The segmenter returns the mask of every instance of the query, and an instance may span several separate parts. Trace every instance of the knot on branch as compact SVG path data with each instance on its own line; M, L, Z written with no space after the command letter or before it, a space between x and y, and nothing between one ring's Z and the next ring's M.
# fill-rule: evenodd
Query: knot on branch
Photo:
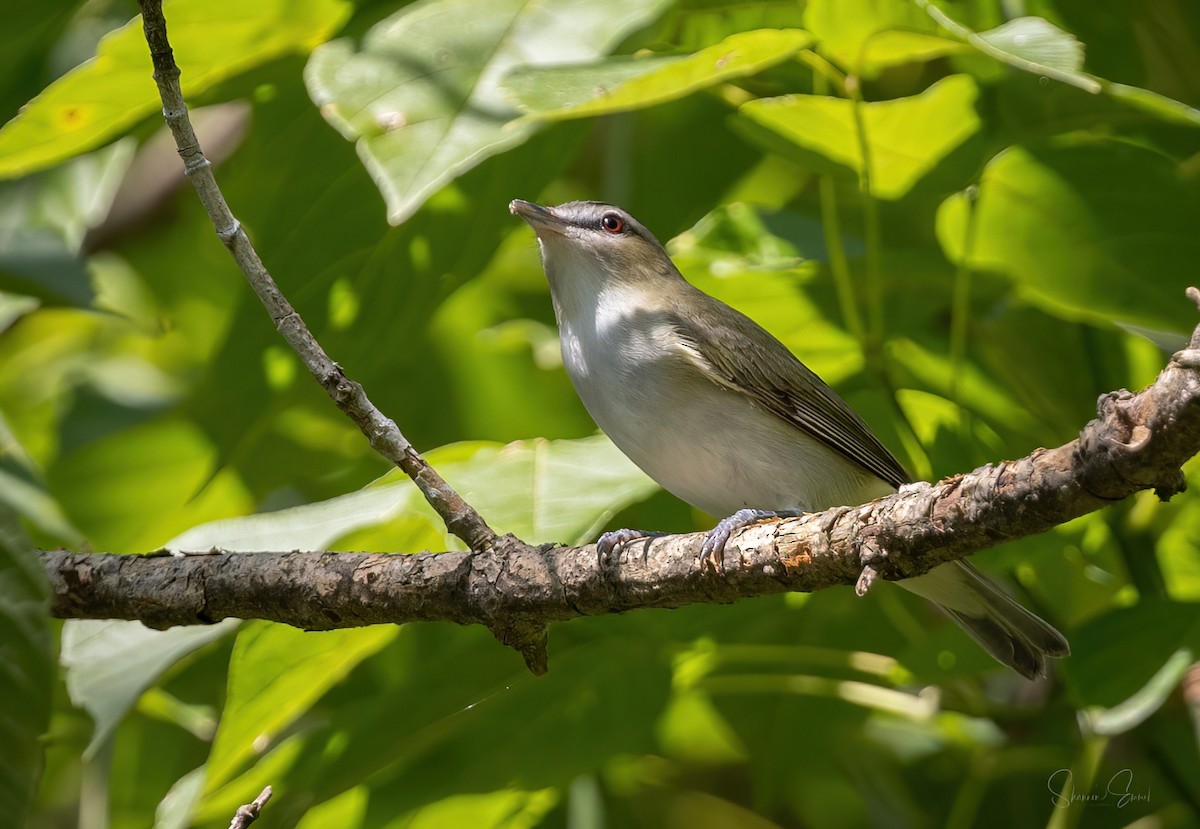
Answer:
M528 544L509 534L492 539L489 552L472 556L471 567L477 577L469 580L472 602L481 612L481 620L500 642L518 651L530 671L536 675L544 674L548 667L547 634L546 618L532 607L546 587L561 589L549 563L550 552Z
M1147 463L1145 455L1155 436L1149 423L1154 417L1154 401L1144 394L1136 395L1124 389L1101 395L1097 402L1098 416L1083 429L1073 451L1073 462L1079 472L1079 483L1093 496L1106 500L1119 500L1127 496L1131 490L1152 489L1163 501L1182 491L1185 485L1180 470Z
M339 364L333 362L332 367L322 379L322 384L338 406L344 409L353 402L361 391L361 387L357 383L346 376Z
M514 618L501 625L490 628L494 636L503 644L518 650L530 672L537 676L545 674L548 669L547 628L544 623L529 619Z

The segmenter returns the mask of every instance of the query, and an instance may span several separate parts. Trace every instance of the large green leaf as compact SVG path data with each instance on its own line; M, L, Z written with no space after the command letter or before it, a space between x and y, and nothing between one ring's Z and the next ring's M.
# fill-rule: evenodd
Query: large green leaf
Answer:
M97 548L108 552L129 553L153 550L192 524L249 510L252 501L233 475L221 474L206 486L214 460L212 447L196 428L182 419L168 418L134 426L93 441L64 456L49 472L51 491L56 495L72 520Z
M1048 310L1070 318L1130 323L1160 330L1185 330L1193 325L1194 312L1183 298L1186 287L1195 282L1195 264L1200 258L1200 201L1170 159L1151 150L1124 141L1060 141L1009 148L992 160L983 172L974 217L973 244L966 258L971 267L1005 273L1024 295ZM965 224L970 214L963 199L954 196L944 204L938 218L938 234L949 259L961 261Z
M793 29L764 29L730 35L719 43L687 56L632 58L616 58L593 64L546 67L521 67L505 75L502 87L521 108L531 112L538 118L568 118L589 117L640 108L668 102L724 81L757 73L790 57L814 42L810 33Z
M229 665L229 683L225 706L207 765L206 788L211 790L227 780L244 762L255 754L255 745L268 743L360 662L382 648L399 630L397 626L379 625L367 628L316 632L305 632L282 624L254 623L244 627L239 633Z
M532 791L507 788L484 794L456 794L397 817L386 825L386 829L436 829L449 826L470 826L479 829L529 829L543 825L544 818L559 802L559 792L550 788Z
M0 813L11 826L22 826L35 791L42 764L41 737L48 725L54 675L49 630L49 592L41 565L20 530L15 515L6 507L0 504L0 746Z
M1148 700L1147 704L1161 703L1161 694L1152 693L1154 676L1180 661L1177 652L1185 648L1193 654L1200 653L1200 604L1159 601L1141 601L1135 606L1115 610L1091 622L1072 634L1072 658L1065 663L1067 680L1074 701L1079 708L1094 707L1111 708L1141 697Z
M25 175L95 147L136 123L160 106L140 17L102 39L95 57L54 82L0 130L0 178ZM221 81L287 53L309 51L341 26L351 10L345 0L266 0L249 4L231 0L169 0L163 5L172 45L182 72L183 93L189 98Z
M1191 126L1200 126L1200 110L1153 91L1104 79L1084 71L1084 45L1074 36L1042 18L1029 16L1012 19L993 29L977 33L956 21L929 0L914 0L915 5L924 9L934 21L965 43L969 44L990 57L1010 66L1043 77L1047 77L1093 94L1103 94L1169 122Z
M153 630L135 621L94 620L68 620L63 626L60 660L64 670L68 692L73 703L88 712L94 723L93 734L87 749L88 756L95 753L115 731L120 722L145 690L164 672L184 656L231 632L239 623L235 620L226 620L215 625L180 627L164 631Z
M5 25L0 31L0 76L6 79L0 94L0 121L4 121L15 115L20 105L41 88L48 53L79 4L78 0L44 0L36 3L11 3L5 7Z
M472 0L424 0L399 11L370 30L358 47L348 40L337 40L316 49L304 73L310 95L328 121L348 140L356 141L361 158L386 200L392 225L405 221L437 190L484 159L526 141L536 128L530 122L511 123L521 114L504 96L499 82L506 72L518 66L556 64L567 60L583 62L605 55L628 33L656 18L667 1L617 0L599 4L585 0L496 0L482 5Z
M505 445L481 442L457 444L427 453L427 460L500 532L510 532L532 543L548 542L579 543L590 538L614 513L654 492L658 487L613 446L606 437L600 436L576 440L532 440ZM238 550L323 549L344 536L399 520L407 522L419 519L438 529L433 540L449 548L461 547L461 542L445 532L436 516L406 476L396 470L360 491L322 502L261 514L217 521L182 534L171 543L175 549L206 549L214 545Z
M880 198L899 199L927 172L980 129L981 122L975 106L979 88L969 75L954 75L941 80L919 95L889 101L858 103L846 99L811 95L793 95L752 101L741 107L740 112L756 123L786 138L804 153L860 173L866 167L870 177L872 193ZM862 136L856 123L855 107L861 108ZM864 161L863 142L870 157Z

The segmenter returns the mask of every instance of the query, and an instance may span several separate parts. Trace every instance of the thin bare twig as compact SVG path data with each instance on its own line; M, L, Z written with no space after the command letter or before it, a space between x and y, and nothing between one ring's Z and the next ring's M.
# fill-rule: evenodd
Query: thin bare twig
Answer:
M496 534L484 521L413 448L393 421L382 414L367 397L361 385L346 376L341 367L330 359L276 284L258 256L242 226L233 215L216 182L209 162L202 152L189 119L179 83L180 72L168 40L161 0L139 0L145 33L154 66L154 76L164 108L163 115L173 135L186 172L217 232L274 322L277 329L337 405L359 427L375 451L407 473L453 533L474 550L490 549L498 540Z
M271 798L273 794L272 788L267 785L253 802L240 806L237 810L230 824L229 829L245 829L259 817L262 809Z

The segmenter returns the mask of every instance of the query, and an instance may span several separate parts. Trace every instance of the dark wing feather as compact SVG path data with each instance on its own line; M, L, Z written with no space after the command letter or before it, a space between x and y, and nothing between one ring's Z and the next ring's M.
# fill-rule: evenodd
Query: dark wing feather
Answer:
M865 423L830 387L795 357L783 344L752 320L704 293L694 289L701 302L689 305L689 314L701 311L696 324L688 324L679 313L671 314L671 322L687 355L708 377L719 385L747 396L768 411L816 438L896 488L910 480L903 468ZM754 357L750 358L746 344L748 339Z

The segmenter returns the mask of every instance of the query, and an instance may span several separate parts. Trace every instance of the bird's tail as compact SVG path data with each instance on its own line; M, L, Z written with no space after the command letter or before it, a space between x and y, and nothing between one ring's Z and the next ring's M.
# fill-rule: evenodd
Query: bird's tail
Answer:
M898 582L902 587L937 604L979 644L996 659L1029 679L1046 674L1047 658L1068 656L1070 651L1066 638L1052 626L1020 605L991 580L967 562L956 561L936 567L927 574Z

